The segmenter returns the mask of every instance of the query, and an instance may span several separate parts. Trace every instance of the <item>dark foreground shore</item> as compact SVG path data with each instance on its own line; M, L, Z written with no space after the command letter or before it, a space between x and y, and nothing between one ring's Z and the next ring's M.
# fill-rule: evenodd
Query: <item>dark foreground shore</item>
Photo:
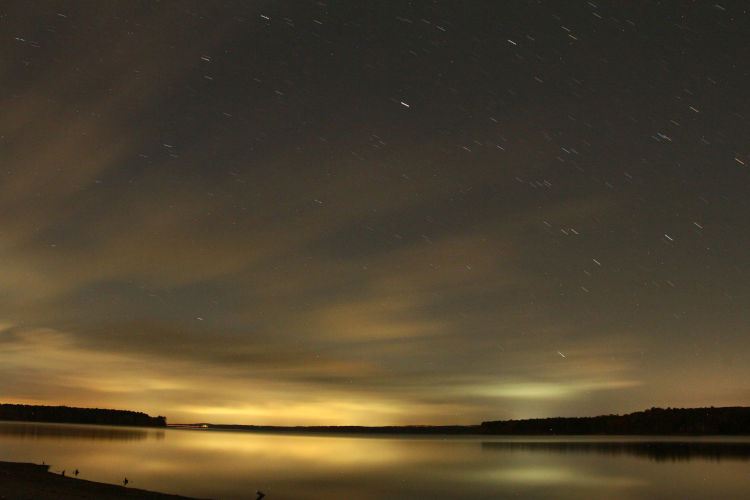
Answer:
M49 472L49 466L29 463L0 462L0 500L39 500L48 499L71 500L108 500L131 499L174 500L195 500L188 497L158 493L139 489L95 482L76 478L63 476Z

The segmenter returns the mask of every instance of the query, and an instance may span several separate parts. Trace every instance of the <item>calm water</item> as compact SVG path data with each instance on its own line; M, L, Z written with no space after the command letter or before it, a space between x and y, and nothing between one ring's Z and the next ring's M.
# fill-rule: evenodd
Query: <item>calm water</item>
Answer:
M608 438L570 437L565 438L403 437L340 437L167 429L161 430L73 425L0 422L0 460L50 463L52 472L80 470L82 478L118 484L126 475L134 487L222 500L255 498L254 491L260 489L267 493L267 500L296 499L364 500L377 499L497 499L509 498L600 499L750 499L750 438Z

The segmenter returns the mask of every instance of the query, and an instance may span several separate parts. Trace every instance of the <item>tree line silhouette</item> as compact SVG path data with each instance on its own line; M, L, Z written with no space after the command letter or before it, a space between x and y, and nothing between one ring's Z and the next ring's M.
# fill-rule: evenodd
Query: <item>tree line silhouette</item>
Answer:
M441 434L502 435L710 435L750 435L750 407L719 407L682 409L672 408L655 408L623 415L606 415L590 417L527 419L483 422L479 425L417 425L372 427L364 426L270 426L213 424L207 423L191 424L183 426L198 429L235 430L253 432L347 434Z
M21 421L67 423L95 424L104 425L135 426L166 427L166 416L152 417L144 413L135 411L89 408L82 408L62 406L49 406L14 404L0 404L0 420L13 421Z
M750 434L750 407L670 408L664 409L654 407L648 410L622 415L605 415L593 417L567 418L554 418L496 421L482 422L480 432L486 434L537 435L582 435L589 434L632 435L689 435L712 434L735 435Z
M501 435L709 435L750 435L750 407L670 408L655 408L623 415L608 415L566 418L562 417L518 420L490 421L483 422L479 425L456 425L434 426L424 425L371 427L363 426L302 426L294 427L272 426L193 424L185 426L194 428L269 432L399 434L478 434ZM166 427L166 416L152 417L144 413L124 410L78 408L63 406L48 406L0 404L0 420L96 424L130 426Z

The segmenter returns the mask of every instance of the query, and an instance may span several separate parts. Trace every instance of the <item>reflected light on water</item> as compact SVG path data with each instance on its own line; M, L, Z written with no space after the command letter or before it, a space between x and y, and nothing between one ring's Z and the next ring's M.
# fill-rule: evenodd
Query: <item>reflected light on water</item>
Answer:
M457 499L486 500L504 498L544 499L617 498L680 498L698 491L694 497L713 498L746 498L746 460L708 460L714 442L691 443L690 460L656 461L637 451L643 449L643 442L606 442L598 438L571 438L565 443L550 437L504 438L437 436L337 436L178 429L149 429L0 422L0 448L3 460L47 462L53 472L80 469L79 478L117 484L127 475L133 487L219 500L245 500L258 488L273 498L294 500ZM736 450L726 457L741 456L747 452L750 441L739 438L718 444L719 448ZM686 444L675 441L658 444L664 449L677 449Z
M477 475L479 479L497 481L501 483L521 483L537 485L547 485L551 484L558 485L601 486L605 485L609 487L623 487L642 486L648 483L642 479L607 475L592 475L583 473L579 470L556 467L525 466L506 468L501 470L485 471Z
M311 462L316 467L334 465L344 467L352 467L399 462L406 457L410 460L418 460L426 457L417 450L406 452L410 441L394 443L386 440L371 439L367 446L362 446L361 438L345 437L340 436L335 438L323 436L266 434L262 433L243 433L231 431L204 431L178 430L185 435L176 440L175 445L189 453L206 454L220 452L228 452L239 458L263 457L286 461ZM188 434L204 434L201 436L192 436Z
M164 439L164 430L158 429L148 429L125 427L61 424L14 422L0 422L0 436L12 436L23 439L76 439L99 440L125 440Z
M482 446L484 451L511 452L521 452L558 453L567 454L576 453L580 454L593 453L612 456L621 455L628 455L660 461L716 460L739 460L746 461L750 460L750 441L740 437L733 441L708 440L696 438L677 440L665 440L657 438L646 440L641 436L636 441L632 438L615 441L593 440L587 441L580 437L574 441L568 441L563 439L534 441L483 441Z

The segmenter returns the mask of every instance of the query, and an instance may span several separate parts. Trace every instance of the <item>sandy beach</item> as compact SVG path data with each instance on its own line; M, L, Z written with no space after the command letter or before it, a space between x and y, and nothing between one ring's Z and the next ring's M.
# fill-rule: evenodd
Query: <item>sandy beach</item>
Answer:
M61 475L49 472L49 466L29 463L0 462L0 500L37 500L41 499L80 500L152 499L157 500L196 500L189 497L159 493L140 489L101 483Z

